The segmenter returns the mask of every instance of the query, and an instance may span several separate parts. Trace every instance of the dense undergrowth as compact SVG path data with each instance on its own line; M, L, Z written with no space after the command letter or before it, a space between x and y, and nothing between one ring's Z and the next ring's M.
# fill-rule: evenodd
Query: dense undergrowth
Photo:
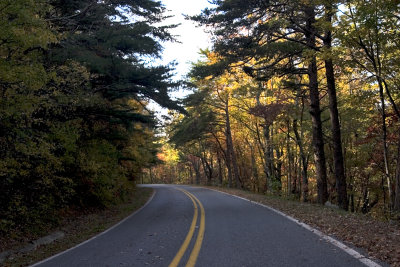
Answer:
M39 1L29 0L6 0L0 2L0 204L0 235L8 235L13 232L26 233L39 232L50 225L57 225L63 212L70 209L104 208L122 202L131 193L135 180L139 178L143 169L157 162L156 120L154 114L145 107L150 99L166 107L179 108L168 96L168 91L178 84L171 82L170 66L156 66L147 64L149 58L153 59L160 56L161 47L160 42L172 40L167 27L153 26L163 20L164 7L160 3L148 0L137 2L128 1L54 0ZM140 18L140 22L134 21L132 17Z

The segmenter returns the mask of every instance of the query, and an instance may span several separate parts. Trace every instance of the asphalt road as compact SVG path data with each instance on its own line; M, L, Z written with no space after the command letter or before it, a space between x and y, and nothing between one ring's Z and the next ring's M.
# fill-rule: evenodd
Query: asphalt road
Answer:
M362 262L318 236L284 217L259 205L208 189L185 186L161 185L150 185L156 191L152 200L141 210L117 226L93 239L62 254L34 266L170 266L262 266L365 266Z

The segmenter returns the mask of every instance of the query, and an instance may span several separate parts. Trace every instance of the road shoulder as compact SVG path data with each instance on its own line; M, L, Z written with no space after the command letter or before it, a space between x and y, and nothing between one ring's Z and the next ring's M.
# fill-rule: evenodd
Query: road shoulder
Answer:
M332 207L325 207L317 205L300 203L296 201L292 201L277 197L261 195L242 190L218 187L212 187L208 186L207 188L230 194L269 207L293 218L301 224L307 225L326 235L330 238L341 240L349 247L353 248L363 254L367 254L372 259L382 263L386 262L394 266L400 266L400 229L400 225L387 222L379 221L368 216L344 212Z
M15 247L8 250L11 252L2 266L26 266L42 260L64 251L100 234L113 227L123 220L131 215L145 205L150 200L154 193L154 190L150 188L144 188L138 187L133 197L124 203L104 210L94 210L85 214L81 214L77 216L72 215L65 218L58 228L51 230L61 232L65 235L63 238L53 240L50 244L37 245L34 250L26 250L25 248L29 247L36 242L34 241L20 243L20 247Z

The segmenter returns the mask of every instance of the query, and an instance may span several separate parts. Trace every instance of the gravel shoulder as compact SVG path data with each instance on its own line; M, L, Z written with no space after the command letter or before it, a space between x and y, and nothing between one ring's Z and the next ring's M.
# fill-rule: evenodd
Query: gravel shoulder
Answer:
M328 235L336 238L346 243L351 246L363 249L367 252L370 257L387 263L393 266L400 266L400 222L394 222L380 221L366 215L349 213L330 207L296 202L277 197L262 195L236 189L209 186L208 188L224 192L267 205L299 220L315 228Z

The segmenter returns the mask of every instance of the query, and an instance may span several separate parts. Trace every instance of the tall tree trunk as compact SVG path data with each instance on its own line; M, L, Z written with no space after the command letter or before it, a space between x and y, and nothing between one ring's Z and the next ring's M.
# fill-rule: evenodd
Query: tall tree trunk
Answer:
M222 145L217 135L212 131L211 132L211 133L215 139L216 143L217 142L219 149L218 151L217 149L217 153L219 168L219 177L220 185L222 185L223 177L224 177L223 172L221 160L221 156L222 156L225 162L228 172L228 186L231 187L232 187L232 176L231 167L230 158L227 152Z
M267 192L269 188L268 185L268 172L266 166L267 166L266 159L266 151L265 147L266 147L265 143L262 141L261 137L260 125L264 132L264 126L257 124L256 130L257 138L257 144L258 142L257 148L261 161L263 167L263 171L265 175L265 182L262 190L265 192Z
M191 161L193 168L195 172L195 182L197 185L200 184L201 176L200 170L201 162L200 164L200 159L198 158L193 157L193 159Z
M228 156L232 167L233 173L233 178L235 182L235 186L239 188L241 187L239 173L236 157L234 149L231 131L230 121L229 110L229 104L228 99L225 104L225 112L226 126L226 130L225 135L226 133L227 157L228 160ZM230 186L231 188L232 186L232 180ZM228 171L229 173L229 168Z
M232 170L231 157L230 153L226 153L226 164L228 176L228 187L231 188L232 188L233 183L232 182L233 178L232 175Z
M201 178L200 169L200 164L201 163L197 162L195 164L194 171L195 169L196 184L199 185L200 183Z
M251 147L251 156L252 168L252 172L254 180L254 192L259 192L259 178L257 166L255 155L254 149L255 148Z
M213 169L212 162L213 162L212 153L210 159L207 158L207 155L206 150L203 144L201 144L200 147L201 147L203 151L200 153L202 154L200 158L201 160L204 172L207 178L207 185L210 185L212 180L213 173Z
M291 189L291 193L296 195L299 193L298 188L298 180L300 179L299 175L300 177L301 168L300 164L301 165L300 161L297 156L297 153L295 153L294 156L294 173L292 181Z
M259 178L257 165L256 161L255 150L254 146L250 143L248 139L246 137L246 142L248 145L250 149L251 157L251 165L253 181L252 186L253 184L253 192L258 192L258 188Z
M379 92L381 105L382 129L383 154L384 160L384 172L385 178L387 185L388 188L389 210L392 210L392 192L390 175L389 170L388 156L387 137L386 116L386 111L384 95L384 91L383 82L380 75L378 75L377 80L379 88ZM377 68L376 71L378 71Z
M271 166L275 188L275 190L276 190L280 193L282 189L282 165L283 163L281 158L283 154L282 148L280 148L278 144L274 145L272 142L270 142L270 148ZM272 141L274 135L278 132L277 131L274 127L271 127L271 139Z
M299 147L300 155L301 174L302 178L302 188L301 186L302 194L302 199L303 203L308 201L308 194L309 190L308 185L308 172L307 174L308 167L308 163L304 150L302 141L299 133L297 127L297 120L296 118L293 122L293 130L295 134L297 146Z
M213 174L213 168L208 161L206 157L207 156L205 156L201 158L201 160L204 172L206 174L207 178L207 185L211 185L212 178Z
M218 184L221 185L222 185L223 180L222 167L221 156L219 150L217 150L217 154L218 170Z
M275 149L276 160L275 175L275 181L277 184L277 188L280 193L282 190L282 167L283 163L282 159L283 153L283 149L277 146Z
M329 107L331 123L332 138L333 148L334 170L335 177L336 181L336 189L338 197L338 206L344 210L348 210L347 186L344 168L344 162L342 149L341 136L341 129L337 104L337 100L335 80L334 67L333 62L331 58L325 60L325 67L327 83L327 89L329 97ZM327 31L325 35L324 45L327 49L331 49L332 41L332 36L331 31ZM332 15L332 6L328 4L326 8L327 18L329 25L331 25Z
M190 180L190 184L193 184L194 183L193 178L193 173L192 168L193 167L189 166L189 170Z
M328 197L327 186L326 161L325 157L323 135L322 126L320 104L318 85L318 78L316 56L312 55L309 62L308 69L310 100L310 112L312 119L312 134L313 136L312 140L316 169L318 197L318 203L323 204L327 201ZM306 39L308 47L315 47L316 43L316 39L315 34L316 30L314 25L315 21L315 13L314 6L311 5L305 8L306 22Z
M350 192L349 199L350 210L351 212L355 212L354 199L354 190L353 183L352 180L349 184L349 188Z
M299 169L299 177L301 173L302 180L298 178L298 187L300 191L300 196L303 202L308 202L308 194L309 190L308 185L308 158L305 153L304 149L303 140L303 132L299 133L298 128L298 123L297 125L298 120L297 116L293 121L293 130L296 139L296 143L299 148ZM300 125L300 129L303 129L303 121L304 111L305 107L304 98L301 94L300 88L298 87L296 97L296 106L299 106L299 101L301 97Z
M150 179L150 183L153 184L153 176L152 169L150 166L149 173Z
M397 155L397 162L395 176L395 184L393 202L393 210L399 212L400 212L400 129L398 129L398 134ZM391 94L388 86L385 80L383 79L382 78L386 91L387 95L392 106L398 119L400 120L400 111Z
M393 205L394 207L394 211L399 212L400 210L400 135L399 138L397 146L397 161L395 179L395 197ZM399 132L400 134L400 130L399 128Z
M263 127L263 133L265 142L264 143L263 154L264 152L264 172L266 176L266 186L268 191L271 187L272 182L273 178L273 174L271 154L270 143L271 142L270 137L270 126L266 121L266 123Z
M287 159L288 164L287 177L287 195L289 195L292 190L292 178L293 160L293 155L290 143L290 122L291 121L287 120L287 128L288 128L287 132L286 141Z

